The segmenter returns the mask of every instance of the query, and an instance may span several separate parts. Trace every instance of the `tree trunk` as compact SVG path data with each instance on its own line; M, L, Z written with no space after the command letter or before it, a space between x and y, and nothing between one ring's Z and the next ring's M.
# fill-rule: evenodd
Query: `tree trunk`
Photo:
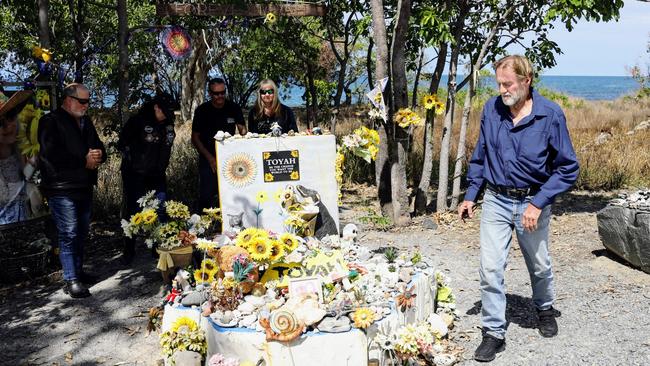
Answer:
M349 55L345 55L339 62L340 68L337 80L337 86L336 93L334 97L334 107L339 108L340 106L345 84L345 78L347 69L347 65L349 57Z
M311 104L307 109L311 109L308 120L308 128L312 129L311 128L315 126L318 119L318 99L317 90L315 84L315 75L314 66L309 62L306 63L307 69L307 79L308 81L307 90L309 94L309 99L311 100Z
M465 161L466 147L466 132L471 111L471 107L479 79L478 74L481 68L482 63L488 48L495 36L503 20L507 18L514 8L512 7L501 14L483 43L476 59L470 67L469 83L470 83L468 92L464 102L463 112L459 137L458 146L453 179L451 209L455 209L459 203L460 197L460 190L462 175L462 167Z
M204 100L208 69L207 58L207 48L204 42L193 42L194 48L187 62L187 66L181 77L181 118L183 122L192 120L194 111ZM193 35L193 39L198 39L197 35Z
M83 83L84 50L83 41L83 33L82 29L83 21L83 0L78 0L76 6L75 5L74 0L68 0L68 5L71 17L72 29L75 47L75 54L74 58L75 68L74 82L79 83Z
M374 39L370 37L367 49L366 62L366 69L369 88L372 89L374 86L373 76L372 59L372 52L374 44Z
M378 192L378 197L383 215L393 218L393 209L391 181L390 150L389 152L390 140L390 128L386 122L381 121L377 129L379 134L380 140L379 149L375 163L375 175ZM370 0L373 34L373 42L377 49L376 54L374 79L377 83L388 76L388 46L383 5L383 0ZM367 66L371 64L370 49L370 45L367 61ZM388 108L387 112L390 121L392 112ZM386 89L390 89L390 81L386 87ZM385 100L386 104L390 105L389 101ZM375 87L374 83L369 86ZM386 92L384 96L386 99Z
M118 48L119 52L118 61L118 99L117 103L118 115L121 125L126 124L126 111L128 108L129 79L128 78L128 31L127 4L127 0L117 0L118 32Z
M39 29L39 38L40 46L47 49L50 49L51 45L49 30L49 0L38 0L38 7Z
M411 0L398 0L398 7L397 20L394 27L391 54L392 87L394 107L397 110L408 106L408 89L406 73L405 48L410 12ZM395 146L391 149L397 152L397 159L392 161L391 166L392 187L393 213L394 222L399 225L403 225L410 222L407 188L406 168L408 153L409 134L404 129L397 126L393 126L395 133Z
M418 93L419 81L421 74L421 73L423 66L424 50L422 49L419 56L417 68L412 91L412 99L411 106L415 108L418 104Z
M431 175L433 168L433 137L435 117L435 112L431 110L427 113L425 124L424 149L424 153L422 173L416 194L414 207L416 214L424 213L428 204L428 197L427 193L430 186ZM438 58L429 89L429 94L435 94L437 92L446 61L446 57L448 48L448 44L444 41L440 46L438 54Z
M474 69L472 64L470 74L469 89L464 102L463 111L458 143L457 152L453 177L452 196L451 204L449 208L453 210L457 207L459 201L461 180L462 176L462 168L465 161L466 147L466 132L469 121L473 97L475 92L475 88L477 80L476 75L478 71Z
M447 203L449 163L450 146L455 108L456 82L457 67L460 50L461 36L465 17L467 13L467 7L465 1L460 5L461 9L454 26L454 37L455 41L452 47L449 70L448 81L448 91L447 106L441 141L440 154L439 175L437 201L437 211L441 212L449 210Z

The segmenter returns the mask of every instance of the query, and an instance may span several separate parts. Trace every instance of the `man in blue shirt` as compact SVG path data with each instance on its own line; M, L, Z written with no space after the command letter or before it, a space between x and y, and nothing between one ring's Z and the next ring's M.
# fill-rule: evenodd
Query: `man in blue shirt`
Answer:
M534 302L538 315L538 330L543 337L554 337L558 331L553 305L555 298L552 269L548 248L548 239L551 204L557 195L570 189L577 179L579 167L567 128L564 114L557 104L543 97L532 88L533 68L524 56L512 55L497 61L494 66L500 96L492 98L484 105L479 139L469 165L468 176L469 187L458 212L461 219L473 217L473 208L481 190L485 189L480 228L481 259L480 280L482 311L483 340L475 352L475 360L490 361L505 348L506 318L506 299L504 285L504 272L512 238L512 231L515 230L530 276Z

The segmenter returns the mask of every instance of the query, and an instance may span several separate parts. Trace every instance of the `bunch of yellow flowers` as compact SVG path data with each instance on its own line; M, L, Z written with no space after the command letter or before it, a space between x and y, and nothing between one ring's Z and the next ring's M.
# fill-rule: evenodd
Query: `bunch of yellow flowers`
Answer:
M407 128L410 126L416 126L421 125L423 121L421 117L416 113L409 108L402 108L395 113L394 118L394 122L398 124L401 128Z

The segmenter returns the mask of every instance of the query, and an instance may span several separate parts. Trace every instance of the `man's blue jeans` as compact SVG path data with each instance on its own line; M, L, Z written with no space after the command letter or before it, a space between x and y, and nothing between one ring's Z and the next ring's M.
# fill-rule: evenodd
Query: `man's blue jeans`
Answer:
M532 232L525 231L522 224L522 217L532 197L520 199L511 198L488 190L485 192L482 208L480 231L480 251L481 255L480 280L482 307L482 326L486 333L498 338L504 338L506 331L506 301L504 281L504 272L506 267L508 254L512 241L512 232L515 231L530 277L533 294L532 298L535 306L540 310L545 310L551 307L554 301L553 276L548 248L548 238L551 206L544 207L538 219L537 229Z
M73 199L66 196L53 196L48 199L49 206L58 231L59 256L63 269L63 276L65 281L75 280L79 279L79 275L83 272L83 247L88 233L91 213L92 199Z

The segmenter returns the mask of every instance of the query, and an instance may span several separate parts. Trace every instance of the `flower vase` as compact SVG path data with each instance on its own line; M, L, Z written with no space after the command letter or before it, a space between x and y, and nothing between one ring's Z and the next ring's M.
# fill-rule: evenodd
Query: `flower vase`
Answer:
M161 272L164 284L171 284L171 277L174 273L175 267L186 267L192 263L192 258L193 246L188 246L186 247L177 248L170 250L158 249L156 250L159 255L157 267Z

